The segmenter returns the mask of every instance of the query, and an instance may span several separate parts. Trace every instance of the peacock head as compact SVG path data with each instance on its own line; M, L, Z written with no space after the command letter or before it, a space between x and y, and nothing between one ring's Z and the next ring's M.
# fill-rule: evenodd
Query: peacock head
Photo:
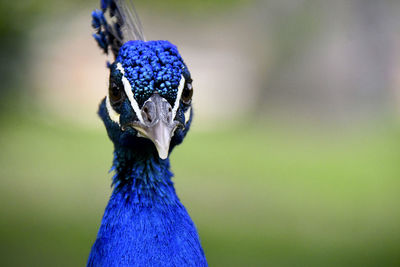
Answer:
M155 152L162 159L166 159L173 147L182 142L190 126L192 116L191 101L193 92L192 81L189 70L182 59L176 47L168 41L147 41L136 40L127 42L121 46L114 62L109 65L110 72L108 93L100 106L99 113L106 127L109 136L116 146Z

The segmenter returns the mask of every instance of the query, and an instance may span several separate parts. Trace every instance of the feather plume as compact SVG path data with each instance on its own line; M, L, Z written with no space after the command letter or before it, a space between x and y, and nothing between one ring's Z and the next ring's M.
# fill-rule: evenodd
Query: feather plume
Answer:
M102 50L107 54L111 50L114 56L117 57L120 47L126 42L132 40L145 40L141 23L133 5L132 0L101 0L100 7L101 5L101 10L96 10L92 12L92 26L95 30L93 36Z

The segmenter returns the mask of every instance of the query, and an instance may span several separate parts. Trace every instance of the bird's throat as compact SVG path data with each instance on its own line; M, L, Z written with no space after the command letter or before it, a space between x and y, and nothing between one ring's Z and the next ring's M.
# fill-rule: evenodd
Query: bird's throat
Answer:
M176 201L179 201L176 195L172 180L171 179L173 175L170 171L170 166L169 159L161 160L156 154L150 153L139 153L133 150L127 149L115 149L114 156L113 169L115 173L113 180L114 189L113 194L122 194L126 199L133 204L152 205L156 202L171 204Z

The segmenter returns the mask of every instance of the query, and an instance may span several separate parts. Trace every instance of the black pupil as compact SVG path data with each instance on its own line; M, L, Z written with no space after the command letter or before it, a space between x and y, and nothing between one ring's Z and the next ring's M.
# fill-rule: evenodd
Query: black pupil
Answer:
M118 97L120 95L120 91L117 85L113 82L111 88L113 90L111 90L114 97Z
M115 108L123 102L123 96L124 96L121 90L121 86L118 82L113 79L110 79L109 94L111 104L112 104Z
M182 94L182 98L184 102L189 102L191 100L193 92L192 87L189 83L184 89Z

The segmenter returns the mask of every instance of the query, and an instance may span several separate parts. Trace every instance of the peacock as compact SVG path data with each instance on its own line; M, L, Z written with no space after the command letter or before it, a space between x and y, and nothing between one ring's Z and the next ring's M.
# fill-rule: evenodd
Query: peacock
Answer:
M95 30L93 35L99 46L106 54L112 53L114 62L108 62L107 66L110 71L108 93L99 106L98 114L104 123L109 137L114 145L112 193L104 213L99 230L88 259L87 266L208 266L195 225L177 196L171 179L173 175L170 171L169 155L172 149L182 142L189 130L193 115L191 106L193 91L191 75L176 46L166 40L146 41L136 12L130 0L100 0L101 8L92 12L92 25Z

